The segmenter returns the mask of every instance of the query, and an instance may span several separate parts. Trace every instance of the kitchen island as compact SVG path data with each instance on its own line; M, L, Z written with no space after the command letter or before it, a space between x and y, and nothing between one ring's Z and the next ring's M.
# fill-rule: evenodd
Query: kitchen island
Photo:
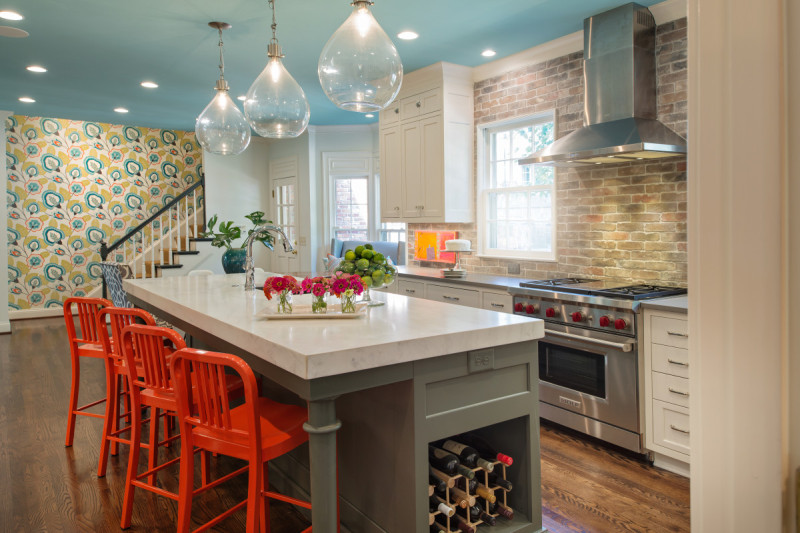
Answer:
M245 293L241 275L229 275L125 280L124 286L132 302L166 319L214 349L242 356L254 370L308 402L310 483L314 504L312 519L316 532L336 532L336 491L337 431L341 425L338 450L342 523L352 531L371 532L429 531L427 443L472 429L517 457L509 475L515 486L508 499L517 512L514 520L499 522L494 531L527 533L541 531L541 509L538 431L538 373L536 343L544 331L541 320L389 294L372 294L386 305L369 309L366 316L353 319L310 319L268 320L271 305L260 291ZM287 468L287 476L303 492L301 461Z

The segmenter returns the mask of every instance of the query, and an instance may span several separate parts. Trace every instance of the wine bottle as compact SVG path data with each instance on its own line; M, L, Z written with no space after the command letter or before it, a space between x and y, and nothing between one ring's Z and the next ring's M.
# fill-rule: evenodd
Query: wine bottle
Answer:
M471 494L475 494L475 489L478 483L478 481L474 479L472 480L468 480L465 478L456 478L456 486L462 490L468 491Z
M453 518L455 519L450 522L454 522L457 528L464 533L475 533L475 528L469 525L465 519L458 514L455 514Z
M487 459L499 461L507 466L511 466L513 463L513 458L505 454L498 452L484 439L473 433L468 433L457 436L455 439L469 445L478 451L481 456Z
M465 509L469 504L468 500L453 493L452 490L456 490L452 488L449 496L449 500L447 499L448 495L445 491L436 491L436 495L438 495L443 500L452 504L451 506L464 508Z
M434 495L429 498L429 508L430 512L440 512L447 517L451 517L455 512L453 508L447 505L444 501Z
M472 447L450 439L448 439L441 444L441 448L454 454L458 457L461 463L467 467L472 468L479 467L489 472L493 471L493 464L481 457L476 449Z
M489 504L488 509L489 513L494 514L498 514L503 517L509 520L513 520L514 516L514 511L509 507L499 502L495 502L494 504Z
M443 491L447 485L446 481L434 475L433 470L429 465L429 484L431 485L431 489L430 494L432 494L432 492L436 487Z
M476 501L475 497L458 488L453 488L449 490L451 495L466 501L469 506L474 505Z
M445 482L445 483L448 488L452 488L455 484L455 478L450 476L441 471L429 466L429 472L435 477L440 480ZM439 485L433 485L436 487Z
M430 533L446 533L446 526L441 525L437 522L436 522L430 526Z
M492 503L496 501L496 497L493 491L489 489L484 485L478 482L475 489L475 493L479 496L483 498L488 502Z
M492 473L493 474L489 474L488 479L490 485L495 485L507 491L511 491L513 487L511 482L501 477L496 474Z
M470 515L470 519L474 522L480 520L488 525L492 526L496 525L496 519L485 511L479 502L475 502L477 503L469 508Z
M441 449L429 446L429 461L430 465L451 476L457 474L457 466L460 464L456 456Z

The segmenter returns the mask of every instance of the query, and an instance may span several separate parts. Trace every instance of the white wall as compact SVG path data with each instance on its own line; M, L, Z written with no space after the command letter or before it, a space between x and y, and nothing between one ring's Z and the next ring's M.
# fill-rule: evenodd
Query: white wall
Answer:
M234 156L223 156L203 152L203 163L205 178L206 220L210 219L216 213L220 221L232 220L246 228L251 228L252 224L244 216L259 209L269 215L268 156L271 141L254 135L248 148L241 154ZM262 246L254 246L255 265L266 269L269 251Z
M6 304L0 306L0 333L11 333L8 306L8 268L0 268L0 286L5 288L6 298ZM8 221L7 204L3 201L0 206L0 256L5 257L8 265L8 257L7 228ZM13 112L0 110L0 146L2 146L4 154L7 146L7 139L6 134L5 121ZM6 188L8 181L7 170L5 156L0 164L0 181Z

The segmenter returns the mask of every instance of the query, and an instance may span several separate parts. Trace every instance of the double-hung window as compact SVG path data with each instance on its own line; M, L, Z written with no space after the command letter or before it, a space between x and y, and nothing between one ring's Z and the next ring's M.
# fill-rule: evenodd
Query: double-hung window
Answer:
M519 165L518 161L552 143L554 136L554 116L552 112L479 127L480 142L479 163L479 212L478 237L480 254L485 256L537 260L556 260L555 189L555 173L553 167L525 165Z

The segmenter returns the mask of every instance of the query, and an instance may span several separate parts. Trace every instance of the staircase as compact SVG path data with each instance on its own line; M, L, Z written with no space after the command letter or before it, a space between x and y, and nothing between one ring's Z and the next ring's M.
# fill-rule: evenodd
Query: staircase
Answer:
M161 277L168 271L183 268L180 257L200 254L195 245L202 241L209 241L213 239L198 237L205 229L204 190L204 179L193 185L159 210L141 224L112 244L101 243L101 257L103 261L112 261L129 264L135 278L144 278Z

